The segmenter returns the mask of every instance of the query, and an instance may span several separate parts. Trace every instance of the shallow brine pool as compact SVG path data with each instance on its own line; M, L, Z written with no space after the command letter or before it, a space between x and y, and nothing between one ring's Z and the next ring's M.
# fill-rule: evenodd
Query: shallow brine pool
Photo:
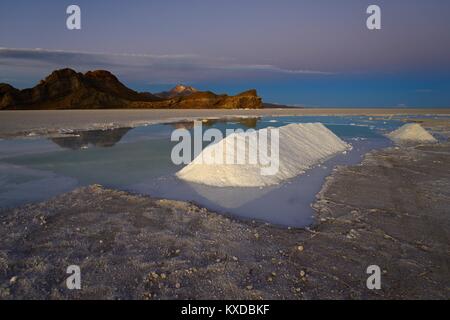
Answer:
M262 220L279 225L303 227L313 223L313 213L311 206L325 179L331 172L334 166L341 164L355 164L361 161L363 155L371 150L389 146L391 142L382 135L399 127L404 123L399 121L364 117L314 116L275 117L203 120L203 129L216 128L221 130L276 127L294 123L322 122L339 137L352 145L353 149L349 153L339 155L309 170L304 174L276 186L261 188L225 188L213 187L181 181L174 174L184 166L174 165L171 160L171 152L175 142L170 141L171 132L177 128L193 129L193 122L188 121L171 124L154 125L142 127L80 132L73 136L50 138L31 138L0 140L0 208L13 207L29 203L41 201L72 190L78 187L93 184L100 184L106 187L150 195L156 197L191 201L215 211L248 219Z

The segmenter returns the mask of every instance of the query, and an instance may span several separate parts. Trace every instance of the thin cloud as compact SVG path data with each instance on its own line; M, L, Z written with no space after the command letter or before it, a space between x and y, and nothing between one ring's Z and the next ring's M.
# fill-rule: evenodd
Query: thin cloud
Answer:
M263 71L279 73L292 74L311 74L330 75L335 73L330 72L310 70L289 69L285 69L277 67L273 65L262 65L254 64L252 65L234 65L224 66L221 68L229 69L234 70L232 69L239 70L250 70Z
M23 48L12 48L0 47L0 56L22 57L25 56L36 56L40 55L42 56L46 54L51 55L76 55L81 56L85 55L90 56L108 56L131 57L139 57L155 59L174 59L187 58L198 57L197 55L189 54L177 54L169 55L171 54L159 55L153 54L131 53L113 53L95 52L77 51L55 50L51 50L40 48L25 49Z
M106 69L118 74L131 81L149 81L168 82L174 79L181 79L195 81L239 77L269 77L274 74L285 75L325 75L333 74L329 72L310 70L286 69L277 66L264 64L240 64L233 60L222 57L213 58L190 54L166 54L128 53L112 53L54 50L38 48L31 49L9 48L0 47L0 65L4 77L14 77L14 73L20 70L23 76L29 69L34 75L39 68L45 74L54 69L68 67L81 71L96 69Z

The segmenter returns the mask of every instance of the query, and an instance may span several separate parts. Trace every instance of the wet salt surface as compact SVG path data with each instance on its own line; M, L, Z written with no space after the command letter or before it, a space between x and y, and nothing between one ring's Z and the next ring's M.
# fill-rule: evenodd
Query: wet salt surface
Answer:
M382 134L396 129L404 123L396 120L370 120L366 117L320 116L308 117L270 117L204 121L204 129L214 127L223 131L228 128L259 129L271 126L277 127L292 123L321 122L341 138L352 144L353 150L345 154L340 154L300 176L273 187L263 188L218 188L181 181L173 175L183 167L172 164L170 157L172 147L175 143L170 142L170 135L174 128L192 129L192 122L121 129L80 132L73 136L47 139L42 138L5 140L0 140L0 207L13 207L29 203L42 201L79 187L96 183L109 187L164 198L191 201L215 211L247 219L263 220L274 224L297 227L307 226L313 222L313 212L311 204L322 186L325 179L336 165L357 164L366 152L388 146L390 143Z
M390 142L384 139L371 139L364 141L351 141L353 149L346 154L340 154L324 163L309 170L305 173L277 186L261 188L214 187L182 181L172 176L131 186L129 190L135 192L163 198L192 201L217 212L242 218L260 220L283 226L302 227L309 225L315 221L311 205L314 201L316 194L320 191L324 181L336 165L349 165L359 163L365 153L372 150L389 146Z

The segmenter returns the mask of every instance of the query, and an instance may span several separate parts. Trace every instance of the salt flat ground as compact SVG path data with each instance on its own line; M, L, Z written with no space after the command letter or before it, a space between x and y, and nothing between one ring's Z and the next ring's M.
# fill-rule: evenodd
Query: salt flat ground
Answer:
M450 282L449 236L450 178L450 144L444 143L438 145L387 149L368 154L361 165L338 168L328 180L314 205L318 217L311 229L287 229L256 222L231 219L187 202L150 198L95 186L78 189L45 202L0 212L0 299L449 299ZM82 275L82 290L69 290L65 287L66 267L72 264L80 265ZM369 290L366 286L368 265L377 265L382 269L381 290Z
M159 199L93 186L75 190L44 202L0 211L0 299L443 299L448 300L450 289L450 233L450 166L449 121L429 121L425 119L414 119L434 132L439 132L446 140L434 145L394 147L369 153L360 165L338 167L327 180L313 205L316 215L315 224L308 229L283 228L258 222L238 220L218 214L188 202ZM235 116L237 111L161 111L157 110L125 111L53 112L37 112L34 120L31 113L13 113L17 123L10 123L3 117L9 113L0 113L1 130L5 130L4 124L14 129L35 123L55 128L62 124L57 119L82 125L86 118L97 116L96 121L121 114L130 121L140 121L138 116L160 114L161 121L188 114L192 117ZM68 291L65 285L67 265L78 264L82 271L82 290ZM377 265L382 269L381 290L369 290L366 286L368 265ZM262 112L272 116L277 110L242 110L241 116ZM401 110L400 114L410 111L419 114L443 113L447 110L423 110ZM385 111L352 110L347 112L360 112L365 115L387 115Z
M195 110L76 110L0 111L0 138L11 137L32 134L43 135L57 133L63 130L83 130L120 127L135 127L141 125L175 121L222 117L257 116L281 116L336 115L359 116L381 116L404 115L450 115L450 108L446 109L389 109L385 108L375 109L304 109L287 108L281 109L235 110L205 110L201 109Z

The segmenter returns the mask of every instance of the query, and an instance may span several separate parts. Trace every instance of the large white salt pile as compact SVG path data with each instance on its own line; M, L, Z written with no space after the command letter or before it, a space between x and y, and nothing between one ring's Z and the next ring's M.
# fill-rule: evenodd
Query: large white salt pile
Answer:
M229 135L219 142L205 148L199 156L192 162L177 173L178 178L188 181L218 187L258 187L274 185L303 173L307 169L337 154L347 150L352 147L343 141L321 123L310 123L306 124L292 124L279 128L279 166L275 174L267 175L262 174L261 169L268 166L269 162L262 162L266 164L261 166L261 160L256 164L249 164L249 160L244 164L213 164L217 156L223 158L225 153L236 145L243 145L254 154L259 153L256 145L248 143L248 136L255 136L265 130L271 132L274 128L263 129L249 133L236 133ZM271 146L271 135L269 134L268 145ZM266 161L270 160L271 156L262 158ZM208 164L204 163L203 159L209 159ZM235 141L245 142L239 144Z
M438 141L427 131L419 124L415 123L410 123L404 125L398 129L388 134L388 137L392 140L397 143L418 143L416 142L425 143L433 143Z

